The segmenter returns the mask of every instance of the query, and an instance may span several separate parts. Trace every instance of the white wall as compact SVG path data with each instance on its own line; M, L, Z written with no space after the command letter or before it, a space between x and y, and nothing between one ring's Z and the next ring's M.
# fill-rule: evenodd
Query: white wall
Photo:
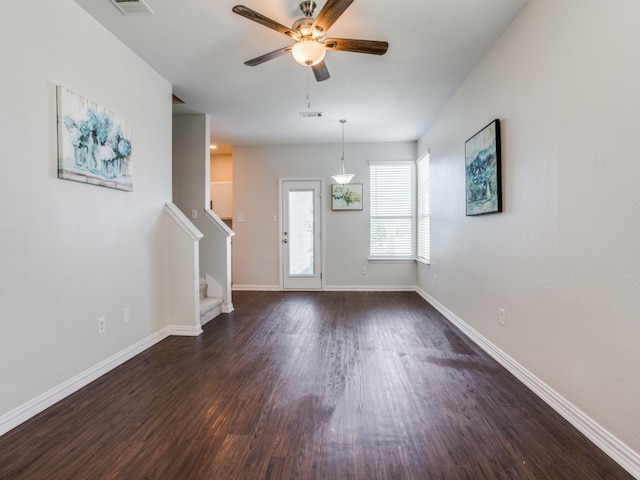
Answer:
M330 200L331 175L338 173L342 148L341 144L254 146L235 146L233 152L233 190L234 230L236 234L233 240L233 286L248 287L278 288L280 283L278 254L280 245L279 223L271 221L273 215L279 216L279 178L324 178L325 258L324 280L327 288L343 288L357 286L364 288L401 287L415 286L415 263L368 263L369 241L369 220L368 211L369 177L368 162L383 160L416 160L416 141L403 143L345 144L345 161L348 172L357 174L352 183L362 183L364 187L364 209L360 211L332 211ZM368 275L361 275L361 266L367 266ZM244 224L237 221L239 214L245 217Z
M532 0L494 47L488 53L419 142L419 151L431 150L432 269L419 268L419 286L473 328L632 449L640 453L640 247L640 197L638 193L640 112L640 4L635 0ZM464 217L464 141L494 118L502 120L504 213L478 217ZM506 326L498 325L499 307L506 309Z
M164 204L171 199L171 86L71 0L35 0L31 2L3 2L0 18L0 58L2 62L0 97L0 142L2 146L0 187L0 421L2 416L167 326L167 233ZM57 179L56 85L65 85L133 122L133 157L134 189L131 193ZM96 320L103 315L107 318L107 333L98 336ZM130 308L130 323L123 324L123 308Z
M192 219L192 210L198 210L198 218L204 217L203 212L204 207L209 207L210 150L209 145L209 118L202 114L191 114L187 115L175 115L173 121L173 201L183 212L188 218ZM194 223L198 224L197 219Z
M215 278L221 285L225 285L228 275L226 261L227 240L205 215L204 209L210 206L210 151L209 147L210 139L210 125L208 116L201 114L190 114L188 115L175 115L173 119L173 198L174 202L193 224L204 234L204 238L199 241L199 269L198 276L203 279L207 273ZM193 210L197 210L197 218L193 218L192 214Z

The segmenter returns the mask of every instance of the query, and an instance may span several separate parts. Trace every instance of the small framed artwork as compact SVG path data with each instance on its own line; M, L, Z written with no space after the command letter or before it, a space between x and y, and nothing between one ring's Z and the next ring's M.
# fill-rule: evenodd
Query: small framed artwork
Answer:
M331 184L332 192L331 190L332 198L332 210L363 210L363 184Z
M466 215L471 216L502 212L501 180L501 161L500 128L499 122L497 118L465 142L465 173L466 195Z

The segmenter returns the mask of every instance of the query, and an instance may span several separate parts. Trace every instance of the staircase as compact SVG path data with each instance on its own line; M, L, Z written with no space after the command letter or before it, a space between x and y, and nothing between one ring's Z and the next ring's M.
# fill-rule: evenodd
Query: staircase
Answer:
M214 297L207 297L207 283L201 280L199 286L200 308L200 324L204 325L211 320L222 313L222 298Z

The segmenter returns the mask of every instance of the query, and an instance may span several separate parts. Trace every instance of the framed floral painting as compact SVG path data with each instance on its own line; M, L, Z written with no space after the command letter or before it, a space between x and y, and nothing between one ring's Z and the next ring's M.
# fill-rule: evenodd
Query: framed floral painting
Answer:
M363 210L363 184L332 184L332 210Z
M61 86L57 86L58 161L58 178L127 191L133 191L132 172L132 126L130 122L79 94Z

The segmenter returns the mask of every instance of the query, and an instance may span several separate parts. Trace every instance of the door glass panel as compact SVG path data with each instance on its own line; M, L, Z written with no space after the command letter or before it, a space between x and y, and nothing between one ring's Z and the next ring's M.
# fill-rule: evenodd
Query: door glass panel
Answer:
M314 206L314 194L313 190L305 190L301 191L289 191L289 217L288 221L289 229L288 235L289 247L289 275L314 275Z

